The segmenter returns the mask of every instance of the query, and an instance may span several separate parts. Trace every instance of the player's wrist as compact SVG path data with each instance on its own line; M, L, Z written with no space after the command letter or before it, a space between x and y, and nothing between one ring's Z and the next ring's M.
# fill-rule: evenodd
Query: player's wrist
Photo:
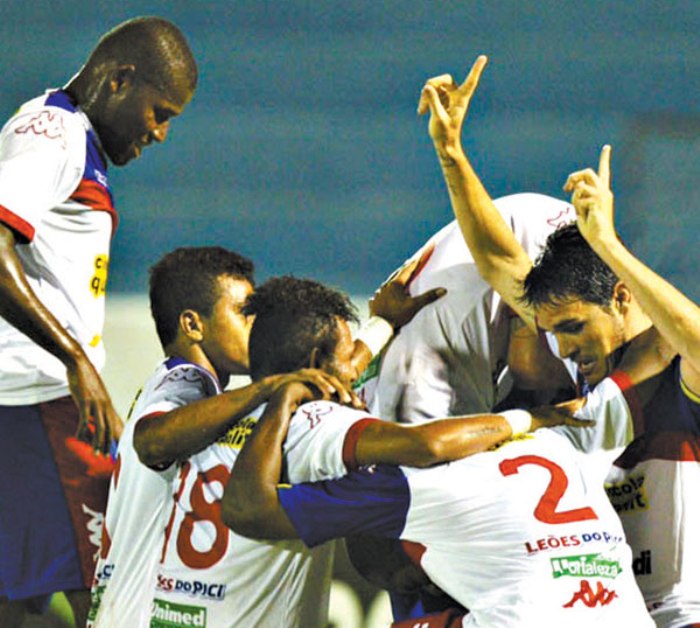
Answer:
M499 416L503 417L510 426L512 432L512 436L516 436L524 434L530 431L533 423L533 417L531 413L525 410L519 409L513 409L499 413Z
M394 332L393 326L384 318L376 315L372 315L363 323L356 336L356 340L362 341L370 351L373 357L380 353L381 351L393 336Z

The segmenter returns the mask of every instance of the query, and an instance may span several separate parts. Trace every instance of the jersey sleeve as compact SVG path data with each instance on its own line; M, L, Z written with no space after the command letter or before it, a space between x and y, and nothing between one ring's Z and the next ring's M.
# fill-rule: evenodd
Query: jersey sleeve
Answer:
M308 547L314 547L332 539L359 534L369 534L398 539L404 528L410 502L410 493L406 478L398 467L381 466L355 471L340 479L291 485L282 485L277 489L281 504L300 537Z
M301 405L291 420L289 430L284 447L288 480L293 484L302 482L340 478L353 468L354 448L360 433L368 421L380 420L369 416L366 412L325 401L315 401Z
M148 394L148 399L137 400L132 413L133 420L137 421L141 419L165 413L191 403L211 396L219 392L212 378L193 365L188 365L172 369L165 374L161 380Z
M0 220L14 231L20 241L28 242L33 239L41 214L69 198L80 182L85 165L86 149L85 129L80 119L66 111L55 107L46 108L17 115L9 121L0 135Z

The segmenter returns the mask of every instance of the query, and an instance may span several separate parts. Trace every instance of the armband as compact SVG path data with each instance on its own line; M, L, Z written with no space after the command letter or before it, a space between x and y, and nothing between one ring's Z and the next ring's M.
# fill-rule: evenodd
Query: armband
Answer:
M517 409L509 410L499 413L499 416L503 417L509 424L511 428L513 437L526 433L530 430L532 422L532 417L531 413L525 410Z
M391 338L394 332L392 325L382 317L376 316L371 316L361 327L357 333L356 340L361 340L369 349L373 356L377 355L381 351Z

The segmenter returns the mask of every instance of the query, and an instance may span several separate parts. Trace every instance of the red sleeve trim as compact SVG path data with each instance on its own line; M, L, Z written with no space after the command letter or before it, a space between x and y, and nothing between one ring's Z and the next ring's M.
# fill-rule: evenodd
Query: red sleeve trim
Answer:
M80 183L71 196L70 199L98 211L105 211L109 213L113 224L113 232L116 231L119 222L118 215L114 207L110 193L104 186L94 181L87 179L82 179Z
M644 431L644 416L642 404L635 390L634 384L627 373L620 370L616 370L609 377L617 384L626 400L632 414L635 437L641 435Z
M5 207L0 204L0 221L10 228L18 237L18 241L23 244L29 243L34 239L35 231L34 227L29 223L21 218Z
M342 452L343 462L348 470L356 470L359 466L356 457L356 449L359 439L366 428L372 423L379 421L379 419L371 418L366 418L358 421L353 424L348 431L345 436Z

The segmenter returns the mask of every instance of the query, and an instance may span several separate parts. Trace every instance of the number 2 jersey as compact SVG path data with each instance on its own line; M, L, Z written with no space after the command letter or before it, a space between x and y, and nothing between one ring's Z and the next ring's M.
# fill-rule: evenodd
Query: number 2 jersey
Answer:
M279 487L279 499L302 539L312 547L329 539L356 534L373 534L410 541L412 556L437 586L470 610L464 626L538 626L545 625L580 626L653 626L632 572L632 555L619 520L602 486L606 467L582 450L603 445L614 452L629 439L631 416L624 407L590 429L558 428L543 430L507 443L497 449L428 469L397 467L373 467L355 472L340 480Z
M301 541L253 541L235 534L223 524L220 514L220 501L241 447L265 407L260 407L205 450L189 458L180 468L174 487L173 507L166 530L163 558L158 570L151 627L200 626L222 628L240 626L305 628L326 625L334 545L329 543L309 550ZM339 477L354 466L354 445L363 427L371 420L366 413L325 401L303 404L291 420L285 451L285 474L291 482Z

